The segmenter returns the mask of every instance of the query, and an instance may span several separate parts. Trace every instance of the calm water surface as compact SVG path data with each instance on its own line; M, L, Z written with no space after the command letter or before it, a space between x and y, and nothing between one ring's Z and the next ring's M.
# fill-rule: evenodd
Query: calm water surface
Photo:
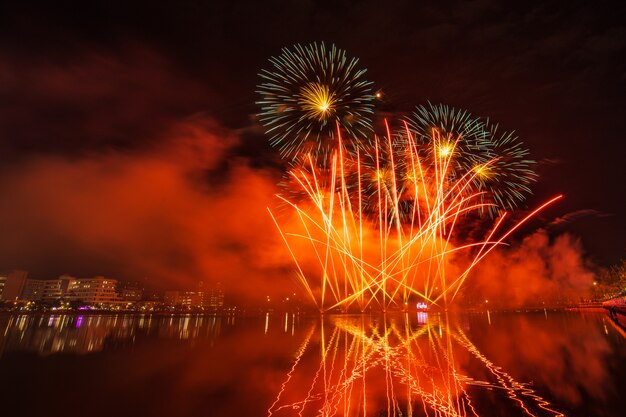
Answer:
M408 416L626 416L626 334L603 313L543 312L535 313L468 314L451 316L421 313L374 316L339 315L322 318L277 313L252 318L196 316L103 315L0 315L0 405L13 416Z

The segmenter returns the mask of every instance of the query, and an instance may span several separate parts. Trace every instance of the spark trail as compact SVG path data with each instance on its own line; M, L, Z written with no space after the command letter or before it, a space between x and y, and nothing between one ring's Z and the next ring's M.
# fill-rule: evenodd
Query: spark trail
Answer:
M429 145L418 144L406 124L402 142L393 139L387 127L387 137L375 138L373 149L367 147L365 152L345 153L340 129L337 125L337 144L328 162L319 163L314 155L308 154L304 163L290 170L291 183L298 189L299 198L278 195L296 220L296 226L284 227L270 210L272 218L296 266L298 280L321 313L335 308L364 310L376 306L384 311L390 308L406 308L410 302L425 301L431 304L446 305L455 299L472 269L517 229L540 211L562 197L556 197L543 204L509 229L502 228L505 212L494 220L484 240L461 243L456 237L457 228L470 216L477 215L496 203L488 201L483 190L476 186L476 178L499 167L497 157L482 163L481 170L470 169L461 174L455 161L459 156L459 137L454 141L442 136L434 128Z

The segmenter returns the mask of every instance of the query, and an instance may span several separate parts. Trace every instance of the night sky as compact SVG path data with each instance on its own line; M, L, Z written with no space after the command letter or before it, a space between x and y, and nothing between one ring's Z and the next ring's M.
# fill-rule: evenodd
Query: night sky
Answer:
M626 256L624 138L626 127L626 3L554 2L442 1L420 7L416 1L276 1L84 2L37 2L8 0L0 5L0 225L4 234L0 248L0 269L28 269L35 278L54 278L63 272L81 276L106 275L122 279L151 279L167 285L192 282L208 275L207 280L252 279L289 268L272 257L271 226L265 210L280 174L280 163L255 119L255 85L270 56L279 54L282 47L317 41L333 43L359 59L369 79L386 94L380 110L392 118L428 101L445 103L497 121L505 130L515 130L539 163L540 180L526 206L533 207L560 192L566 196L531 225L535 229L551 223L550 234L567 233L579 240L587 263L605 267ZM250 248L250 240L262 247Z

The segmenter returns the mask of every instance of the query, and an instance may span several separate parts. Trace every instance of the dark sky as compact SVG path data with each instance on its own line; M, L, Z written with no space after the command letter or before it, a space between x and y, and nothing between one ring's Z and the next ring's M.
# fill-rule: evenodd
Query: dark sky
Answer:
M539 163L540 180L527 206L535 206L552 195L563 193L566 198L544 214L545 223L566 215L561 229L579 237L589 260L604 266L626 256L624 137L626 130L626 4L622 2L561 2L441 1L425 6L416 1L229 1L41 2L9 0L0 4L0 151L4 161L0 170L0 194L4 230L0 269L24 268L39 276L52 277L59 273L123 275L124 264L116 260L125 249L96 233L85 240L77 239L71 217L63 228L52 221L67 212L69 216L98 212L91 204L116 206L126 194L97 192L100 199L80 199L92 185L75 185L85 163L94 178L104 169L108 178L140 161L163 161L163 155L187 152L170 146L181 134L209 156L207 168L194 170L196 187L214 194L240 169L265 176L269 184L277 174L262 169L275 166L275 158L253 119L257 74L282 47L315 41L333 43L359 58L370 79L386 93L386 111L405 112L427 101L446 103L498 121L504 129L517 131ZM142 251L142 256L161 256L172 260L172 271L190 262L186 250ZM155 234L160 240L177 233L178 221ZM218 149L193 142L206 133ZM103 218L87 216L84 224L100 223ZM43 180L66 170L66 176L47 182ZM164 228L157 215L149 228ZM193 167L206 162L193 153ZM227 252L238 251L236 238ZM202 227L198 218L186 226ZM218 136L233 137L219 145Z

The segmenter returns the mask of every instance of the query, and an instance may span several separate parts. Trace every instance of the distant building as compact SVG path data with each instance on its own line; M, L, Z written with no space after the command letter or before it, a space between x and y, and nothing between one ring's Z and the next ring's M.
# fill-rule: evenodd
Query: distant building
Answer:
M163 300L165 305L173 307L200 308L208 308L217 310L223 307L224 303L224 292L219 282L215 288L205 289L203 282L199 282L197 291L165 291Z
M43 290L42 300L48 302L53 302L67 299L70 284L77 279L68 275L62 275L59 279L55 280L48 280L45 282L45 286Z
M40 301L46 303L53 303L59 301L64 301L77 302L88 305L111 304L119 302L120 298L116 290L117 281L113 279L101 277L89 278L77 278L66 275L62 275L59 279L53 280L39 280L31 279L27 280L20 298L29 301Z
M223 307L224 303L224 292L220 282L216 287L209 290L205 297L205 305L210 308L215 309L219 309Z
M165 291L164 296L164 303L168 306L177 307L198 308L204 306L204 293L197 291Z
M163 300L163 295L160 291L148 290L144 290L142 298L144 301L157 302L162 302Z
M96 277L94 278L80 278L82 279L72 278L69 281L65 300L79 302L89 305L108 304L117 303L121 301L116 290L117 284L117 280L103 277ZM63 281L63 277L58 281Z
M123 301L133 302L137 302L142 300L143 293L143 289L138 283L134 282L125 283L119 291L120 297Z
M27 279L22 294L21 299L29 301L42 301L45 288L48 281L46 280L31 279Z
M11 301L20 299L25 285L28 272L24 271L16 270L8 274L4 274L0 275L0 301Z
M68 290L70 284L75 278L65 275L55 280L49 280L27 279L20 299L28 301L32 301L53 302L63 300L66 298Z
M218 282L214 287L210 288L206 288L204 282L200 281L198 285L198 291L202 293L203 300L202 305L203 307L216 310L222 308L224 304L224 292L220 282Z

